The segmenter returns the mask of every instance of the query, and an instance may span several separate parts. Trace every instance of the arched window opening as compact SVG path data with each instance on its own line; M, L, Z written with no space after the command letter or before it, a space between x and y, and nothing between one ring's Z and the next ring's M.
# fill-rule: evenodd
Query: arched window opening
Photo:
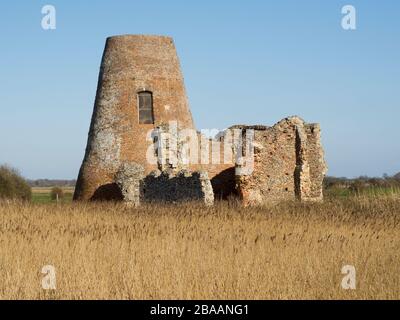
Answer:
M148 91L138 92L139 110L139 123L142 124L153 124L154 122L153 107L153 100L152 93Z

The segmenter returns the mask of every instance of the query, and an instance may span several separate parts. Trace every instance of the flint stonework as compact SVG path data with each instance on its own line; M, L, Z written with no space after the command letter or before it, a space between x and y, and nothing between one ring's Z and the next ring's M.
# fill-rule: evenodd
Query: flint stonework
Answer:
M97 90L85 154L79 173L74 196L74 200L109 200L124 201L129 205L136 206L146 202L166 202L199 201L207 205L213 204L215 199L239 198L244 205L260 205L284 200L319 201L323 199L322 184L327 168L321 143L321 132L319 124L309 124L297 116L285 118L271 127L263 125L236 125L220 133L214 138L210 138L196 131L190 110L178 57L172 38L163 36L125 35L107 38L100 68ZM188 153L188 140L191 146Z

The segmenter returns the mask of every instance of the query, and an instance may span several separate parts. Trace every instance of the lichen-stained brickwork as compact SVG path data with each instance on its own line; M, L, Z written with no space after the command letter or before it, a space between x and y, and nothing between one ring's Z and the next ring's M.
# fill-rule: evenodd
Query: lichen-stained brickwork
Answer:
M128 163L123 163L119 169L115 176L115 181L119 188L124 202L131 206L139 206L143 195L143 187L144 171L143 166L133 162Z
M85 156L79 175L74 198L80 200L90 200L98 189L113 182L114 177L121 164L126 161L133 161L143 165L146 174L158 167L146 161L147 135L151 129L162 123L167 123L172 120L179 122L181 128L195 128L189 108L182 75L178 58L173 41L170 37L137 35L113 36L107 39L100 70L98 86ZM138 92L149 91L153 94L154 124L140 124L138 114Z

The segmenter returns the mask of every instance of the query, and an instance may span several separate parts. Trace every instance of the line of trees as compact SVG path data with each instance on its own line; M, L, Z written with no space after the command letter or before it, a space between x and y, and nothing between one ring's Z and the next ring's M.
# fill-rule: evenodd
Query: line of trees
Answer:
M330 189L334 188L341 189L349 189L355 191L362 190L368 188L400 188L400 172L392 176L385 174L381 177L377 177L359 176L361 177L351 179L343 177L333 177L327 176L324 180L324 185L325 189Z
M76 181L77 180L69 180L49 179L38 179L36 180L27 180L28 184L32 187L75 187Z

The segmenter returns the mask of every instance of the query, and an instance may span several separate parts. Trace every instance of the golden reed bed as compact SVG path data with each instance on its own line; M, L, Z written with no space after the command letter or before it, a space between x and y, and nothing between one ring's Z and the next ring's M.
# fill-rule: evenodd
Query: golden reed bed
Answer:
M194 203L175 206L151 205L137 209L129 209L117 204L90 204L38 205L8 202L0 202L0 299L293 299L348 299L352 298L381 299L400 299L400 199L397 195L327 200L321 204L282 203L272 207L242 208L233 203L222 202L209 209ZM345 265L353 265L356 269L356 290L345 290L340 286L343 276L340 269ZM53 265L56 271L56 290L42 289L43 265Z

